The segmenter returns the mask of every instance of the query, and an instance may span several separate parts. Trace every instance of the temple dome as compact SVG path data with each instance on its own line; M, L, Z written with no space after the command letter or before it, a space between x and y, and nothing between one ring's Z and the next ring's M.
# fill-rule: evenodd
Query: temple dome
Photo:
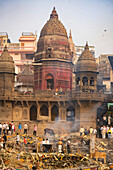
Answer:
M14 73L13 74L15 73L15 68L13 58L9 55L6 45L0 57L0 72Z
M77 62L76 69L77 72L89 71L93 72L97 72L97 65L95 59L93 55L89 50L88 44L87 42L85 48L83 52L79 58Z
M59 35L67 37L67 33L65 28L58 18L58 15L55 9L55 7L54 7L52 12L50 16L50 18L44 26L41 31L40 37L44 36L45 35Z

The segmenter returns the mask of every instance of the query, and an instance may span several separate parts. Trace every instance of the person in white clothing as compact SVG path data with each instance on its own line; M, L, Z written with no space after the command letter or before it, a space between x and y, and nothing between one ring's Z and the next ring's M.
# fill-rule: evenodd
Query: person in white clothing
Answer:
M28 124L26 122L24 125L24 134L27 134L28 130Z
M20 137L18 133L17 132L16 140L16 144L19 145Z
M106 128L103 124L103 128L102 126L101 131L102 137L103 139L106 138Z
M6 130L8 132L6 132L8 136L9 132L9 123L6 123Z
M14 125L13 121L12 120L11 127L11 135L13 135L15 126Z

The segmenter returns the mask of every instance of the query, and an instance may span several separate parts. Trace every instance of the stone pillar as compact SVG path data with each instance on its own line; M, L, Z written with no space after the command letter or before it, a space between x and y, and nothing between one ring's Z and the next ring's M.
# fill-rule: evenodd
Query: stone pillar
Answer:
M96 91L97 89L97 82L98 81L94 80L94 87Z
M40 118L40 106L38 101L36 101L37 107L37 120L41 119Z
M61 108L62 112L62 116L61 114L62 118L61 116L62 120L62 121L66 121L66 108L64 107Z
M90 83L90 79L88 77L88 89L89 91Z
M49 103L49 109L48 107L49 115L49 121L51 121L51 107Z
M80 79L80 91L82 91L82 76Z
M37 120L39 120L40 111L40 107L38 105L37 110Z
M75 131L79 131L80 127L80 107L78 103L76 101L75 106Z
M96 125L97 111L98 106L99 108L100 102L91 102L87 103L84 101L81 102L79 106L80 106L80 126L83 126L85 128L90 128L91 127L96 128Z
M62 109L60 105L59 107L59 121L63 120L62 119Z

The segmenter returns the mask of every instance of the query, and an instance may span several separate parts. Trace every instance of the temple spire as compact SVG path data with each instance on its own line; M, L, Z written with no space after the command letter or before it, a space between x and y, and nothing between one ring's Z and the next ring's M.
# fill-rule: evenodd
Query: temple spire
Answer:
M88 41L86 41L85 49L88 49L89 51Z
M5 45L4 50L4 51L8 51L7 46L8 45Z
M52 12L50 16L50 18L57 18L58 20L58 15L55 9L55 7L54 7Z
M71 38L72 40L71 30L70 28L70 33L69 38Z

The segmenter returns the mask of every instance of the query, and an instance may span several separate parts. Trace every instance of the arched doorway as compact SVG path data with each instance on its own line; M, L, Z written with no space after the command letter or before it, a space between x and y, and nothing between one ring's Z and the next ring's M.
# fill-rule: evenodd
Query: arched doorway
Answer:
M52 74L48 74L47 76L46 74L47 87L45 88L50 89L52 89L50 90L54 89L54 76L53 78Z
M58 121L59 117L59 113L58 108L55 104L51 109L51 121Z
M30 112L30 120L32 121L36 121L37 119L37 108L34 104L32 107L31 105Z
M67 109L67 115L66 113L67 119L67 121L75 121L75 109L71 106L70 105Z
M43 105L40 109L40 115L43 116L48 116L48 107L45 105Z

